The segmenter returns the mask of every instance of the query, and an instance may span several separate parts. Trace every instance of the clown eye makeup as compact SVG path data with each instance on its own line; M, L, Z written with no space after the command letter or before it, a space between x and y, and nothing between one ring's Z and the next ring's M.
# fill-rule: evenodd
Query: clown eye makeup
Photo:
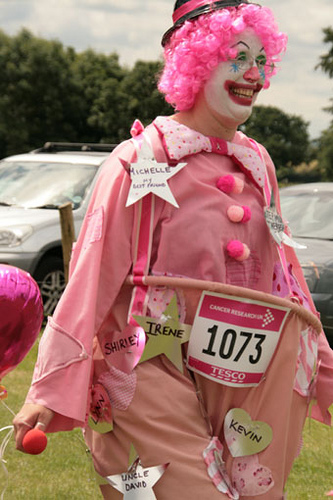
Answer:
M242 70L245 69L245 68L247 64L247 54L244 52L239 52L236 58L235 59L231 59L231 67L232 71L236 73L237 72Z
M255 59L258 69L264 69L266 65L267 60L265 56L264 55L260 55Z
M265 55L261 54L254 58L246 51L240 51L234 59L230 59L231 67L231 71L235 73L242 71L246 71L252 67L254 63L255 63L262 77L264 78L266 74L271 74L274 69L274 64L267 65L267 60Z
M239 53L236 58L236 60L240 62L248 60L247 59L247 54L244 52L239 52Z

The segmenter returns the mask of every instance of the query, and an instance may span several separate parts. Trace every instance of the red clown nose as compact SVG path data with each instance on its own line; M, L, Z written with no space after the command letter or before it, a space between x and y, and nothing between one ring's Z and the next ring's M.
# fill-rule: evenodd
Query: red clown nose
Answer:
M41 430L37 428L35 428L28 431L25 435L22 441L22 445L25 451L30 454L35 455L39 454L43 452L47 445L47 437L45 433Z

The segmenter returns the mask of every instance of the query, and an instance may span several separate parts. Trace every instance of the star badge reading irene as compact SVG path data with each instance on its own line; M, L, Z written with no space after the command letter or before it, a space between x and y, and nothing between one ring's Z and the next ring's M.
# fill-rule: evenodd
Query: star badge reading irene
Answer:
M125 473L109 476L105 478L111 486L112 486L120 492L124 494L124 500L156 500L156 497L152 488L164 473L168 465L168 464L144 468L142 466L138 456L131 466Z
M131 163L129 168L131 179L131 185L127 199L126 206L130 206L151 192L178 208L179 206L172 193L167 181L186 165L186 163L179 163L175 166L171 166L166 163L159 163L155 160L153 152L146 140L144 140L136 163Z
M165 354L178 369L179 371L183 372L183 359L181 345L190 339L191 326L179 322L179 318L176 295L174 295L160 318L145 317L133 315L134 318L140 326L144 328L148 338L147 342L139 363L146 361L161 354Z

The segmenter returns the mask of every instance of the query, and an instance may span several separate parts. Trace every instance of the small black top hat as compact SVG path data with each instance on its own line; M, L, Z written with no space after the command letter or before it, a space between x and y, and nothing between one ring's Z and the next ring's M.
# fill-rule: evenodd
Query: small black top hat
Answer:
M162 36L162 46L165 46L174 30L183 24L186 20L193 19L201 15L228 7L236 7L242 4L246 4L251 3L247 0L216 0L218 1L210 0L176 0L173 13L173 19L174 25Z

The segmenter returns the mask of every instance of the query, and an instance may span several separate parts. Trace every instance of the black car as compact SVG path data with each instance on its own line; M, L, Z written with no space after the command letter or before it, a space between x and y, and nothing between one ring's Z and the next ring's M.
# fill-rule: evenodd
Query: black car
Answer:
M306 249L297 249L297 254L316 307L320 314L323 327L331 347L333 348L333 182L313 183L296 185L280 189L283 218L288 221L293 237L297 242L306 245Z

